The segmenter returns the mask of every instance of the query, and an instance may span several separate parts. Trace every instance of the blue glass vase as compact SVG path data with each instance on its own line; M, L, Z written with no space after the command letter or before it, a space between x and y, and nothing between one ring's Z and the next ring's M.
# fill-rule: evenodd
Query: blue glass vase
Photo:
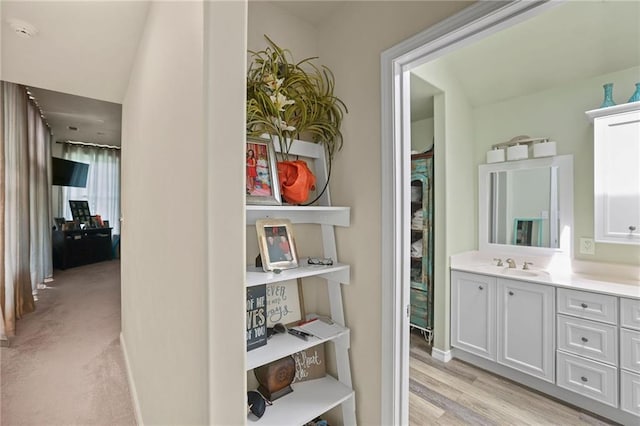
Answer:
M609 107L612 106L616 105L614 101L613 100L612 93L613 87L613 83L608 83L603 85L604 91L604 99L600 107L601 108Z
M636 83L636 89L633 95L629 98L628 102L636 102L640 101L640 83Z

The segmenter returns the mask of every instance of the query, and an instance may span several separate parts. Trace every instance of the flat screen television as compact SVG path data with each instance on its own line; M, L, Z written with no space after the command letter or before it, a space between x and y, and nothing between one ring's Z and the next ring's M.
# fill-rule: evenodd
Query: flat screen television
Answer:
M89 164L77 162L60 158L52 157L52 185L76 187L86 187Z

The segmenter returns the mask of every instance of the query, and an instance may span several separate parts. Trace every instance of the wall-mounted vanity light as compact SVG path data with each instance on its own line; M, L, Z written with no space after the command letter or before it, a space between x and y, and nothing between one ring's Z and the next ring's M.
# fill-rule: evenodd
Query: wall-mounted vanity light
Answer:
M547 138L546 140L533 144L533 155L535 158L542 157L556 156L556 141L549 141Z
M529 158L529 145L533 145L533 158L556 156L556 141L550 141L547 137L533 138L524 135L512 138L510 141L492 145L492 149L486 153L486 160L487 164L495 163L505 161L505 150L506 152L506 161L512 161L521 160Z
M487 151L486 156L486 160L487 164L497 163L500 162L504 162L505 160L505 149L503 148L494 148L491 150Z

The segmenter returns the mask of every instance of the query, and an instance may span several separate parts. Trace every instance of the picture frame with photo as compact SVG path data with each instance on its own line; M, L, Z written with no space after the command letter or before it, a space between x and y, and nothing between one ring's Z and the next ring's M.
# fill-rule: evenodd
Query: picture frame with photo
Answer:
M276 157L272 141L256 138L248 138L246 142L246 201L248 205L281 205L280 183L278 177Z
M262 267L265 272L269 271L298 268L298 259L296 250L292 224L290 220L286 219L277 219L260 219L256 220L256 227L258 242L262 263Z

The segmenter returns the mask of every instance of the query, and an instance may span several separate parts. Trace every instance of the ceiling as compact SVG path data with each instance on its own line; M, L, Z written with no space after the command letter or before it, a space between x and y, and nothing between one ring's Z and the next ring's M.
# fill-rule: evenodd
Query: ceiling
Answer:
M54 135L54 141L68 140L86 142L104 145L121 146L121 132L122 108L121 104L97 100L29 86L30 93L35 97L49 124ZM68 127L76 128L77 130L72 129Z
M571 82L633 67L640 65L640 1L587 1L566 2L520 24L482 39L466 47L458 49L438 59L460 83L472 106L488 104L537 92ZM433 93L427 88L418 86L415 93L412 86L412 97L429 102ZM418 67L414 72L427 79Z
M144 28L149 2L137 1L46 1L40 2L3 0L0 4L2 15L2 79L27 85L32 88L55 135L55 140L68 139L115 145L120 145L119 129L121 113L114 104L122 104L138 43ZM490 36L467 47L456 50L440 59L459 80L472 105L476 106L539 91L571 81L631 67L640 63L640 2L600 0L592 2L567 2L521 24ZM319 25L345 6L345 1L309 1L271 1L289 13L314 25ZM414 120L432 116L434 88L425 82L412 78L412 116ZM9 23L12 18L26 21L38 29L33 38L18 37ZM68 131L68 126L79 127L77 132ZM83 100L63 93L89 98ZM100 106L98 100L108 101Z
M148 1L13 1L1 0L0 4L1 12L1 79L30 87L54 133L54 140L70 139L103 144L120 145L121 108L139 41L142 35L149 6ZM33 26L33 37L19 36L12 25L17 19L20 25ZM69 131L68 126L78 127L78 131Z

